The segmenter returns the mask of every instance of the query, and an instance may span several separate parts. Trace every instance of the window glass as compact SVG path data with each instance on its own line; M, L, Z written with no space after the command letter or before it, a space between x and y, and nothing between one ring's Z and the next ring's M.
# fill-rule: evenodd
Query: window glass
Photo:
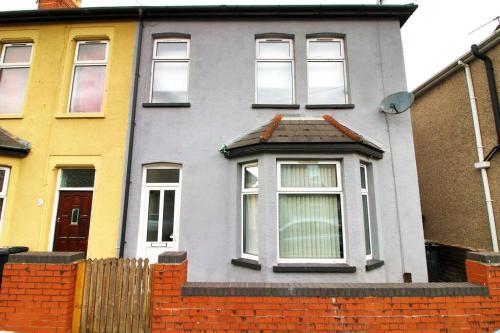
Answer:
M312 58L336 58L341 57L341 43L338 41L309 41L309 52L308 56Z
M336 164L281 164L281 187L300 188L330 188L337 187L337 183Z
M81 66L75 68L73 83L73 91L70 112L100 112L103 100L105 83L106 70L106 66Z
M6 182L6 170L4 169L0 169L0 193L2 193L6 192L5 186Z
M3 63L9 64L20 63L30 63L32 47L32 45L12 45L10 46L6 46L3 61Z
M256 256L258 255L258 245L257 222L257 210L258 194L247 194L243 196L243 253L244 253Z
M94 186L95 170L93 169L63 169L62 172L61 182L60 187L73 188L85 188Z
M177 183L179 182L180 170L178 169L148 169L146 173L146 182L149 183Z
M345 103L345 92L344 71L343 62L308 62L308 73L309 97L308 102L311 104L341 104Z
M361 184L361 188L363 189L367 189L366 178L366 168L363 166L360 167Z
M293 85L292 62L259 62L257 65L258 76L257 77L257 102L265 104L293 104Z
M156 57L168 59L184 59L188 57L188 42L157 42Z
M162 242L173 241L174 216L175 200L175 191L164 191L164 195L162 224Z
M103 61L106 59L107 43L83 43L79 44L77 60L80 61Z
M159 217L160 197L160 191L150 191L149 194L148 206L147 223L147 242L157 242L158 240Z
M244 168L244 187L247 188L257 188L258 186L258 167L256 166L249 166Z
M186 62L156 62L154 66L152 94L152 103L173 103L188 102L188 70L189 64Z
M290 58L290 42L259 42L259 58L266 59L275 59Z
M21 113L25 98L25 94L28 80L29 70L29 66L24 68L0 68L0 113L5 114L16 114Z
M336 194L280 194L279 199L279 252L280 258L287 259L334 259L343 257L341 212L340 207L340 195Z
M371 253L371 247L370 226L369 214L368 205L368 196L366 195L362 195L363 213L364 222L365 234L365 243L366 255L370 255Z

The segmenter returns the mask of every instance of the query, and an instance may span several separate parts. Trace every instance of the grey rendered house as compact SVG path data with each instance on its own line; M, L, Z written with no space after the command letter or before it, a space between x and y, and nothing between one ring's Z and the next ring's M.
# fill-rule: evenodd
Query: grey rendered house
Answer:
M125 256L147 257L154 261L164 251L186 250L190 261L189 281L331 282L398 282L411 279L415 282L427 281L420 205L410 118L409 113L391 116L379 112L379 103L388 94L406 89L400 28L417 7L413 5L333 5L329 6L237 6L182 8L144 8L137 103L130 168L129 197L126 206Z

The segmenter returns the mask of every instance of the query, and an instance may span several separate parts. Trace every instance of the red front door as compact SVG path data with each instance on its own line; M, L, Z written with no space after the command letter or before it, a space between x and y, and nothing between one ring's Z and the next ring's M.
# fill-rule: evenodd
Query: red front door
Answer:
M90 220L92 201L92 191L60 191L54 242L54 251L80 251L87 252L88 239Z

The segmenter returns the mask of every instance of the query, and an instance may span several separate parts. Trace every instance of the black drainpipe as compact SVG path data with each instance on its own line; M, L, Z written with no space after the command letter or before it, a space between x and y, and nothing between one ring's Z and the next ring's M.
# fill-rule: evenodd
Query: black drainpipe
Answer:
M137 104L138 84L140 73L140 62L142 45L143 25L143 11L140 7L139 12L139 21L137 45L134 83L132 104L128 150L125 183L124 195L123 210L120 242L119 257L122 258L124 254L124 249L126 241L125 239L126 235L126 229L128 214L129 195L130 185L132 157L133 151L136 113L137 109Z
M474 56L480 59L484 62L485 67L487 76L488 84L492 107L495 121L497 136L497 145L486 155L485 161L490 161L496 152L500 150L500 111L496 84L494 71L493 64L490 58L486 54L479 52L479 47L475 44L471 45L471 50Z

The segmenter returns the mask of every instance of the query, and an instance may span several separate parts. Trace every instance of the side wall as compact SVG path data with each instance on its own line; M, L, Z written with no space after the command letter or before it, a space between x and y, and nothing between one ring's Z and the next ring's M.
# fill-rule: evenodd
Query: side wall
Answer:
M462 68L447 79L417 98L412 110L412 117L422 208L425 219L424 225L425 237L434 241L479 249L492 249L484 195L480 172L474 168L474 163L478 162L471 112L464 70ZM470 64L472 74L485 155L497 144L495 126L483 61L475 60ZM497 235L500 239L500 153L492 159L488 172L497 228ZM500 86L500 46L498 45L487 53L494 62L497 86Z
M183 169L179 249L189 251L192 259L191 281L298 281L361 281L400 282L404 271L412 273L414 281L426 281L424 245L409 113L395 116L386 122L386 116L378 111L378 106L383 97L390 93L406 89L399 25L398 21L307 21L303 20L263 21L184 21L145 22L138 103L148 102L153 44L153 34L170 32L191 33L191 49L189 89L190 108L138 108L128 216L126 256L137 255L141 196L142 168L147 163L167 162L181 164ZM252 156L245 160L227 161L218 151L220 146L262 125L278 113L312 118L331 113L336 119L381 145L386 151L382 160L376 161L353 156L320 156L343 159L346 201L345 212L347 263L358 268L357 274L276 274L271 271L276 262L276 158L300 159L308 156L300 155L276 156ZM306 33L325 32L345 33L350 93L355 109L341 110L307 110ZM255 68L255 33L279 32L295 34L295 67L296 101L301 107L297 110L253 109ZM260 162L262 178L259 203L259 235L261 271L257 272L231 265L231 258L240 257L239 176L239 162L256 161ZM384 268L365 273L364 241L359 176L359 160L373 163L375 202L373 209L376 213L378 258L385 261Z
M0 165L11 167L12 175L7 195L6 206L0 240L1 246L25 245L34 250L52 250L53 223L57 204L55 198L58 171L64 167L84 167L96 169L88 249L88 257L105 257L117 255L117 242L119 229L126 140L130 102L132 71L134 58L136 22L108 22L103 23L46 25L34 26L12 26L0 28L0 40L30 40L34 41L33 54L23 113L15 118L1 117L1 127L30 142L33 146L28 156L22 159L0 157ZM102 113L93 117L68 114L66 109L71 78L75 39L90 38L109 38L109 58L106 76L106 83Z

